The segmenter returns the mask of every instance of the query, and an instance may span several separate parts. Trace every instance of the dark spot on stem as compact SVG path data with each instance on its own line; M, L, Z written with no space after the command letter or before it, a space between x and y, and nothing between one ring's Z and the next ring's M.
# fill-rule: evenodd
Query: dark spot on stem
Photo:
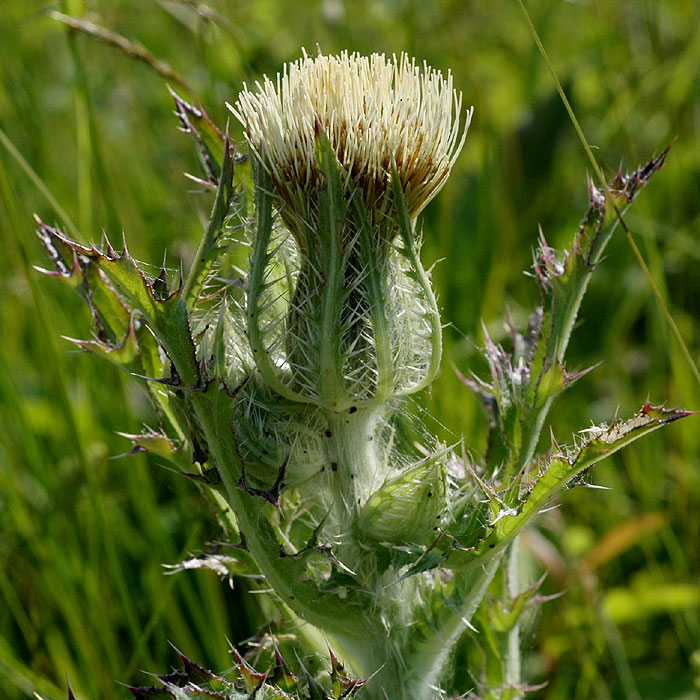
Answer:
M325 435L327 438L331 438L332 436L332 431L328 429L325 431Z
M352 414L356 412L358 410L356 406L351 406L349 409L349 413Z
M338 466L337 462L332 462L331 464L331 468L333 472L337 472L338 468Z

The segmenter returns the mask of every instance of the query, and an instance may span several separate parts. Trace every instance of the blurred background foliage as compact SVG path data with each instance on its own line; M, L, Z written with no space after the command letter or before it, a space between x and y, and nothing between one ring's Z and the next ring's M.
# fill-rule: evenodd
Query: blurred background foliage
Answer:
M50 223L63 221L50 198L62 206L85 242L126 234L134 257L157 265L166 257L174 268L192 255L210 204L181 173L198 171L193 144L177 128L165 82L206 107L220 125L243 82L253 82L307 51L407 52L454 75L456 86L476 109L471 131L452 178L424 215L425 259L431 261L447 327L446 355L441 377L420 403L430 431L451 442L463 435L470 451L484 448L486 423L478 403L458 381L453 369L482 372L480 320L497 339L507 342L507 311L519 327L537 300L536 283L521 272L529 267L539 224L551 246L566 246L587 206L587 161L517 3L488 0L232 0L3 0L0 12L0 695L9 700L30 697L35 690L54 700L64 697L67 673L79 698L122 698L130 694L114 682L144 683L140 669L164 673L176 659L168 641L202 663L223 671L231 665L225 640L242 641L267 621L242 581L230 587L210 572L196 571L165 577L162 565L174 563L220 537L215 517L197 490L143 455L114 460L129 444L114 431L135 432L155 420L140 385L100 359L75 353L61 336L86 337L90 317L78 294L31 269L47 262L32 232L34 211ZM526 651L526 678L550 683L532 696L549 700L686 700L700 697L700 431L694 418L651 436L596 468L592 481L611 490L575 489L523 539L533 579L549 569L545 593L565 592L533 618ZM694 0L578 1L526 0L529 11L601 164L610 175L621 165L630 170L675 141L667 163L629 212L628 222L696 362L700 337L700 5ZM570 348L569 369L600 365L555 405L551 424L560 443L590 422L633 413L644 400L700 409L700 390L622 233L594 277ZM57 22L52 10L89 20L143 46L173 69L167 80L146 63Z

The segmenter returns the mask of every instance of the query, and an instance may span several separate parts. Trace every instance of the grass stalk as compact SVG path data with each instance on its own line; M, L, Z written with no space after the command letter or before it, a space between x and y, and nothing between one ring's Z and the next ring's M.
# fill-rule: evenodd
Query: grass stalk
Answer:
M561 84L553 65L525 6L523 0L517 0L526 20L528 27L539 50L551 74L558 93L564 105L600 185L610 200L620 225L656 299L659 304L670 327L692 372L696 382L700 387L700 370L692 356L684 339L635 241L633 236L617 206L613 201L607 180L592 150Z

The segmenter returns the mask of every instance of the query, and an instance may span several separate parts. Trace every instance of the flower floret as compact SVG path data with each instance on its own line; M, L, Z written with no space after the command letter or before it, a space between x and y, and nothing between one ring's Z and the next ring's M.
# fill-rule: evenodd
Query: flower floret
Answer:
M307 56L287 65L274 82L268 76L251 91L245 85L235 105L229 108L246 129L246 137L254 151L265 154L265 161L283 198L292 206L296 193L314 191L322 181L316 160L316 131L320 128L326 133L351 186L361 188L368 204L377 204L386 191L394 166L401 183L411 216L415 217L442 187L464 142L473 110L467 110L464 126L460 124L461 96L453 89L452 74L443 75L426 64L420 67L406 54L389 58L376 53L368 57L344 52L337 56Z

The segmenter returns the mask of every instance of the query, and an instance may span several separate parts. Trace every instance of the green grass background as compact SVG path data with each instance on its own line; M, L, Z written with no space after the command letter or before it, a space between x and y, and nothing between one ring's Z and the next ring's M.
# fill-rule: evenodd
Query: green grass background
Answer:
M33 271L32 264L48 264L32 232L34 211L48 222L62 222L51 197L65 209L85 243L107 232L116 243L125 231L135 258L160 265L165 250L172 266L192 255L209 204L181 174L196 171L196 156L189 139L178 131L164 77L113 48L72 32L49 16L50 9L86 17L144 46L186 81L220 124L228 118L224 105L243 86L307 51L408 52L452 74L475 114L467 144L446 187L424 216L425 258L431 261L447 328L446 356L441 376L424 400L429 430L450 441L462 435L476 452L485 444L485 420L475 399L459 384L452 369L485 371L478 351L481 318L496 338L505 338L506 308L520 325L537 300L536 283L521 273L529 266L539 224L556 247L567 245L586 207L588 163L516 0L91 0L2 0L0 7L0 171L0 697L15 700L37 691L51 699L64 698L67 673L79 699L129 697L115 682L146 683L140 669L164 673L176 660L170 642L203 663L223 671L231 665L225 638L241 641L265 622L243 584L230 588L207 571L165 576L162 563L174 563L219 536L214 515L197 491L144 456L110 459L129 447L114 431L135 432L154 419L141 386L100 359L75 353L61 336L87 337L90 316L72 290ZM549 700L687 700L698 697L700 669L700 418L691 418L645 439L596 468L593 480L611 490L573 489L523 542L533 578L548 567L545 593L566 592L544 606L527 629L526 677L550 684L532 696ZM694 0L526 0L528 9L599 161L608 173L636 166L676 140L668 161L629 212L628 222L696 362L700 324L700 5ZM590 422L633 413L645 400L700 409L700 390L623 235L615 237L585 300L569 354L570 369L602 363L556 404L550 420L560 442ZM36 173L30 177L12 148Z

